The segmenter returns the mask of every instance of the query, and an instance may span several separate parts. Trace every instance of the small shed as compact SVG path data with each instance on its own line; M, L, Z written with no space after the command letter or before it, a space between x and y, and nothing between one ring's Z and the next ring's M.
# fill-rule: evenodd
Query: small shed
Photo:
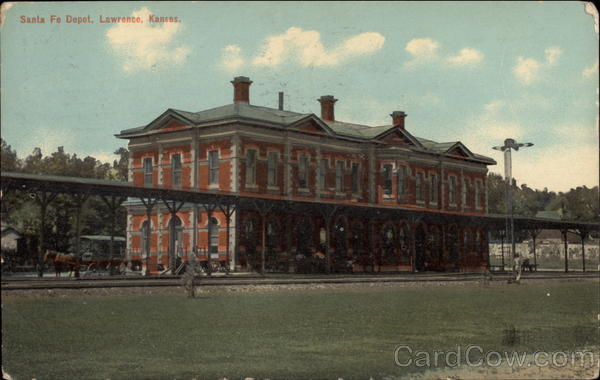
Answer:
M1 228L1 251L13 251L15 252L19 251L20 241L23 237L17 230L13 228L8 226L2 225Z

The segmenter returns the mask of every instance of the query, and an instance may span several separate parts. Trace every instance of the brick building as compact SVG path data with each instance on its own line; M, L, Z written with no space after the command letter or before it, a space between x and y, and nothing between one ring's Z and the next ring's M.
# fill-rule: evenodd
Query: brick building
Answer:
M414 136L405 125L406 113L399 111L392 112L389 125L371 127L336 120L334 110L337 99L329 95L320 97L321 116L283 110L282 93L278 109L250 105L250 82L248 77L236 77L232 82L234 91L232 104L198 112L190 112L168 109L148 125L123 131L116 136L130 141L129 181L137 185L312 202L317 208L319 204L365 205L421 211L429 214L485 215L487 206L486 166L496 164L493 159L473 153L459 141L442 143ZM140 203L128 203L127 245L130 258L134 260L149 257L149 271L155 271L158 265L172 267L176 257L186 260L194 252L206 258L229 262L232 268L242 270L263 267L268 270L293 271L303 267L303 262L317 256L327 256L331 263L348 263L356 269L379 270L469 270L485 267L487 251L487 231L482 227L440 223L426 223L415 220L370 220L369 215L340 215L331 220L331 227L326 234L326 219L297 210L271 212L247 209L234 211L229 221L224 210L216 209L211 212L197 205L184 204L178 209L159 204L152 212L149 226L144 206Z

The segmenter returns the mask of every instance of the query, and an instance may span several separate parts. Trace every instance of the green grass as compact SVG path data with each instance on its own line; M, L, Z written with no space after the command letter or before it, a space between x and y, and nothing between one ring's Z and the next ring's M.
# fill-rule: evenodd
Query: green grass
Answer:
M411 288L367 288L355 290L329 290L285 291L258 293L213 293L192 300L183 296L87 297L4 302L2 312L3 344L3 368L19 379L131 379L216 378L223 375L233 379L243 376L278 378L379 378L387 375L400 376L418 368L398 368L394 362L394 348L400 344L409 344L416 350L448 350L474 343L485 349L564 350L598 346L597 326L599 302L598 283L590 281L540 284L506 285L484 288L477 285ZM515 326L523 338L516 346L507 347L505 329Z

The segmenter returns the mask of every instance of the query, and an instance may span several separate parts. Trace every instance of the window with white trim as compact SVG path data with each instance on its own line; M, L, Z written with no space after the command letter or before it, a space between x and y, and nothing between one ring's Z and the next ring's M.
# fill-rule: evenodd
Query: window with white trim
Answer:
M209 184L212 185L218 185L219 177L219 151L217 150L211 150L213 151L209 151L209 155L208 159L209 163Z
M481 180L476 180L475 187L475 205L477 209L481 209L482 208L481 201L481 194L482 184Z
M430 202L433 203L437 203L438 201L439 188L438 183L438 178L437 174L433 173L431 174L430 175Z
M277 173L278 153L276 152L272 151L268 153L268 186L274 187L277 186Z
M328 160L324 158L320 160L319 173L319 190L323 191L326 190L326 178L328 167Z
M384 163L382 172L383 182L383 194L386 196L391 196L392 194L392 172L393 168L392 164L385 164Z
M298 166L298 180L299 188L307 188L308 186L308 157L305 155L301 155L299 159Z
M256 185L256 159L257 153L255 149L250 149L246 151L246 185L252 186Z
M419 172L416 174L415 187L416 200L423 203L424 199L423 195L424 193L423 189L424 181L424 176L422 172Z
M181 154L173 154L171 157L172 182L172 186L176 187L180 187L182 184L182 173Z
M399 165L397 173L398 179L398 200L403 201L405 201L406 195L406 180L408 172L407 167L403 165Z
M144 181L144 185L152 185L153 183L153 169L152 158L150 157L145 157L143 160Z
M469 196L470 180L467 178L463 178L462 189L462 204L464 208L470 207L469 206Z
M344 169L344 161L336 161L336 182L335 186L337 194L338 193L342 193L344 185L343 181Z
M456 185L457 181L455 176L449 176L448 179L449 182L448 187L448 200L450 205L456 205Z
M353 162L352 165L351 177L352 181L352 194L353 192L355 194L359 192L359 170L360 168L359 163Z

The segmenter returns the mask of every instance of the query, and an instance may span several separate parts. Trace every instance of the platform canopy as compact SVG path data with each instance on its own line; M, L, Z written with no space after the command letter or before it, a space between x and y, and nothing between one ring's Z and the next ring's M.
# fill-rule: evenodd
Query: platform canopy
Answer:
M491 214L483 216L414 208L368 204L358 204L352 205L332 200L295 200L273 198L268 195L257 194L252 196L245 196L225 191L186 189L174 189L157 186L136 186L132 183L126 182L86 178L6 172L0 172L2 192L13 190L31 192L43 191L52 193L83 194L103 196L115 196L146 199L150 198L196 204L228 204L238 209L248 210L269 208L271 212L284 211L294 213L340 215L380 219L393 219L438 224L455 224L486 227L491 230L500 230L505 228L507 216L500 214ZM536 217L514 216L515 228L524 230L543 229L568 230L582 230L591 231L600 229L600 223L560 220Z

